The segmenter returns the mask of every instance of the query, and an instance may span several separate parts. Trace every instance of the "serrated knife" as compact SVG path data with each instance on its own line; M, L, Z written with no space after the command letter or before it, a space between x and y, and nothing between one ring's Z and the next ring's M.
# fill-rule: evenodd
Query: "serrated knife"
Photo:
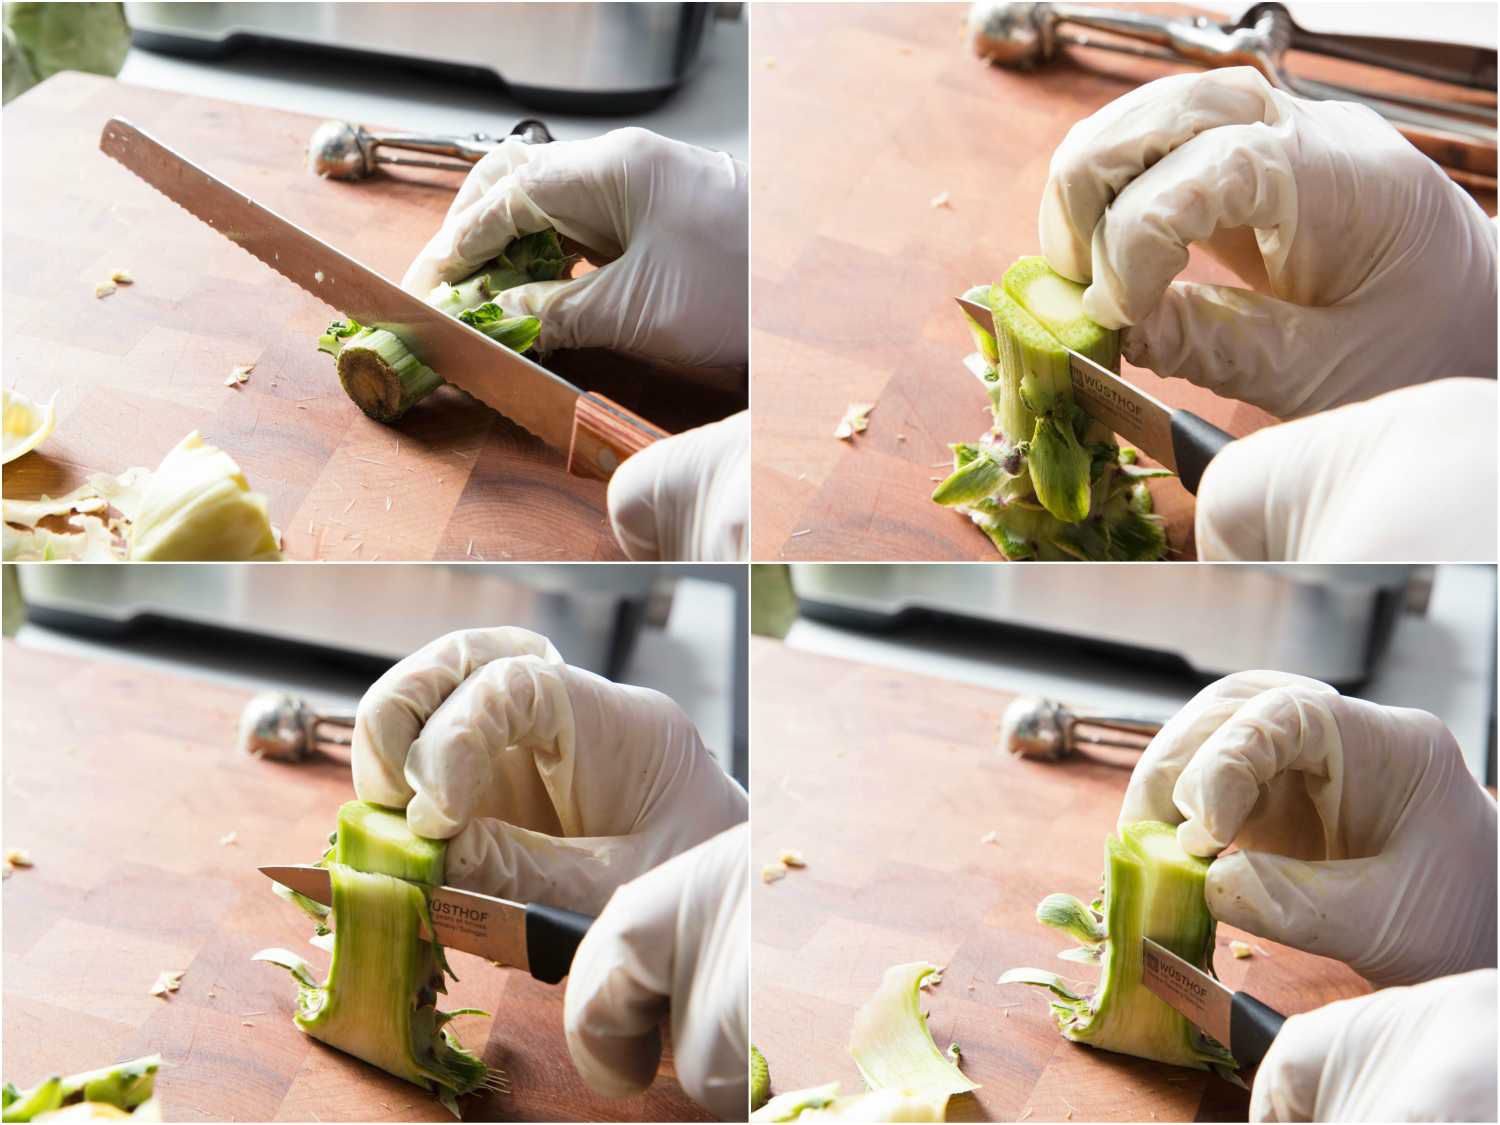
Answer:
M422 933L424 938L433 937L443 946L459 949L500 964L528 971L534 978L550 984L560 982L569 972L573 956L594 919L579 913L534 903L525 904L445 886L434 889L428 894L433 934ZM330 872L325 868L310 865L260 866L259 871L273 881L329 907L333 904Z
M1150 938L1142 938L1142 982L1146 988L1231 1052L1239 1069L1251 1069L1262 1060L1287 1018L1247 993L1232 990Z
M1077 401L1087 414L1132 442L1177 475L1188 492L1195 495L1204 470L1215 455L1235 438L1192 412L1170 406L1101 365L1068 348L1072 388ZM976 319L981 326L994 324L989 307L961 297L956 300L967 316Z
M100 149L182 208L342 315L397 333L423 362L475 398L520 425L566 457L569 473L606 480L628 456L666 435L664 431L600 394L584 391L549 370L413 297L385 278L208 173L126 120L112 117L101 132Z

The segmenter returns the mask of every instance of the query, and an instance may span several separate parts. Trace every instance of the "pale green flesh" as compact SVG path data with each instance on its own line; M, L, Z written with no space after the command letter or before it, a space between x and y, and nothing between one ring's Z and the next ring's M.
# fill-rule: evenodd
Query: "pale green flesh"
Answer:
M954 472L934 489L932 500L966 514L987 533L1001 554L1010 559L1151 561L1165 555L1166 540L1140 476L1122 471L1130 462L1106 428L1083 414L1073 401L1069 349L1115 371L1119 366L1118 334L1092 323L1082 310L1083 287L1054 274L1039 257L1014 262L997 285L971 287L964 298L991 308L987 325L964 313L977 349L964 363L984 383L994 423L981 442L955 448ZM989 450L986 460L960 450Z
M443 882L446 844L412 835L402 814L360 802L349 802L341 808L335 843L322 865L329 871L333 894L334 950L327 980L320 986L302 958L285 950L264 950L255 957L287 968L300 984L294 1021L306 1033L405 1080L438 1092L451 1109L452 1097L488 1087L492 1077L481 1060L463 1048L445 1025L455 1013L440 1013L435 1006L437 994L445 991L443 950L434 941L420 937L424 926L430 931L427 892Z
M1039 985L1053 990L1052 1011L1065 1038L1100 1048L1163 1062L1202 1069L1212 1065L1234 1066L1226 1050L1201 1035L1193 1025L1142 984L1142 938L1149 937L1190 963L1211 972L1215 925L1203 893L1208 862L1182 852L1172 825L1142 821L1107 839L1102 952L1099 981L1091 993L1040 970L1011 970L1001 982ZM1072 933L1066 914L1055 909L1039 910L1039 919Z

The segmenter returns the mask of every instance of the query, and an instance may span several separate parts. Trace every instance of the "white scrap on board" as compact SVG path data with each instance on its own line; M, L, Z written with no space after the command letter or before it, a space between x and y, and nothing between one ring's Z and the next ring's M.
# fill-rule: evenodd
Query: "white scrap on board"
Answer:
M764 865L761 869L761 878L764 883L770 884L785 878L788 872L786 865L778 861Z
M789 868L805 868L807 864L803 853L796 849L782 849L777 856L777 861Z
M114 269L110 275L110 281L119 285L130 285L134 283L133 276L127 271L123 269Z
M111 282L100 282L95 285L94 290L94 296L97 298L103 298L111 295L116 292L116 285Z
M23 848L12 848L6 850L4 857L6 863L17 868L29 868L35 866L28 850Z
M150 991L151 996L167 998L168 994L177 992L185 975L185 971L167 971L163 970L158 976Z
M979 842L984 845L998 845L998 831L991 830L981 837Z
M237 831L230 831L219 838L219 846L227 846L236 845L238 838Z
M874 407L875 403L850 403L833 436L841 440L851 440L855 434L865 432L868 426L868 418Z
M1246 959L1252 957L1253 953L1252 947L1248 943L1237 940L1231 940L1229 943L1229 948L1231 952L1236 959Z
M930 201L930 207L934 209L952 209L950 193L945 190L933 196Z

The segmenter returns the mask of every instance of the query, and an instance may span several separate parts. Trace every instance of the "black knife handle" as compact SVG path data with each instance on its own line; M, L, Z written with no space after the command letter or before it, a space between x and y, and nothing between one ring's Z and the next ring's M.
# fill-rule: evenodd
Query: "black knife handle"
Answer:
M1261 1062L1287 1018L1245 992L1235 992L1231 1000L1229 1049L1240 1069L1250 1069Z
M1234 440L1233 436L1189 411L1176 409L1171 416L1171 431L1178 476L1182 484L1190 494L1196 495L1201 478L1209 462L1227 445Z
M574 954L594 919L583 914L564 909L533 903L526 907L526 945L530 973L536 979L549 984L558 983L569 973Z

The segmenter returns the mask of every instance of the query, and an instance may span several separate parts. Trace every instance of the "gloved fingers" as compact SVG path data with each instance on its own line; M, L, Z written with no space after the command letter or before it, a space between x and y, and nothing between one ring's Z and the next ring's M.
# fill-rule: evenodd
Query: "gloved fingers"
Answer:
M1308 861L1263 851L1237 850L1213 860L1206 879L1205 893L1211 913L1220 921L1303 951L1342 960L1359 972L1383 983L1406 983L1420 976L1404 976L1400 965L1384 964L1378 947L1383 930L1392 920L1384 916L1394 902L1395 867L1380 857L1329 861Z
M1340 1001L1288 1017L1255 1073L1249 1117L1254 1122L1312 1122L1320 1119L1316 1112L1319 1086L1330 1051L1338 1050L1342 1027L1349 1018L1350 1008L1370 1003L1375 997L1365 996Z
M408 824L420 835L448 839L474 818L490 818L565 837L641 835L650 839L657 860L690 846L743 816L744 794L711 757L690 719L674 701L657 691L615 683L587 671L532 656L489 662L454 689L428 719L406 755L405 778L415 792L407 807Z
M1211 461L1199 485L1194 533L1201 560L1222 561L1484 561L1494 557L1500 472L1492 455L1496 385L1493 380L1445 379L1409 387L1255 432L1230 444ZM1390 456L1390 450L1424 446L1424 455L1416 460ZM1442 443L1426 441L1435 426L1445 430ZM1466 481L1464 488L1449 487L1452 480Z
M1152 310L1169 284L1187 264L1189 246L1223 229L1249 227L1257 230L1262 247L1272 249L1290 240L1296 231L1297 183L1280 134L1269 125L1259 124L1216 127L1191 138L1134 178L1121 190L1094 229L1092 241L1092 281L1083 296L1083 310L1094 322L1115 329L1140 322Z
M405 776L407 754L426 722L444 700L476 670L489 662L526 654L560 666L562 657L546 637L514 626L457 631L440 637L394 665L373 684L359 701L351 743L351 764L356 795L363 800L395 808L404 808L414 793Z
M448 843L445 880L449 885L479 893L598 915L618 886L649 871L656 859L646 842L633 837L562 837L483 817L472 821Z
M1138 88L1074 125L1053 155L1039 215L1039 233L1043 255L1054 270L1075 281L1086 284L1092 277L1094 232L1113 201L1136 177L1194 138L1221 127L1253 125L1279 116L1278 96L1260 74L1248 66L1164 77Z
M526 193L519 180L521 169L503 177L458 211L452 212L414 260L402 278L401 288L423 299L440 283L459 281L473 274L486 262L501 252L517 237L543 230L555 224Z
M608 265L571 279L530 283L505 290L496 297L496 302L508 315L537 317L541 322L540 351L548 352L559 349L598 347L627 350L619 346L620 318L607 300L613 265ZM611 309L609 314L601 316L600 307Z
M629 458L615 473L608 489L608 508L612 528L627 557L635 561L684 560L724 562L743 561L747 554L749 413L743 413L657 442Z
M492 660L471 672L432 712L405 754L405 779L414 792L407 806L407 824L420 836L442 839L453 837L476 817L495 817L512 824L565 836L585 835L573 785L575 764L575 722L566 680L567 667L533 655Z
M748 1086L748 830L741 823L617 889L577 952L567 986L563 1021L573 1064L591 1088L610 1097L638 1093L652 1082L661 1059L660 1022L670 1009L676 1069L685 1091L727 1121L743 1115Z
M1283 301L1271 295L1233 287L1177 281L1154 292L1155 304L1121 333L1122 352L1128 361L1164 376L1180 377L1225 397L1251 403L1280 418L1295 418L1327 408L1344 388L1365 384L1370 365L1387 361L1371 351L1359 310L1347 308L1312 308Z
M1146 819L1175 824L1183 818L1172 798L1179 777L1206 740L1236 713L1242 704L1268 690L1285 686L1298 686L1310 691L1334 692L1331 687L1306 677L1271 670L1250 670L1221 678L1200 691L1162 727L1149 744L1132 773L1117 822L1120 828Z
M450 220L468 210L470 206L486 195L501 181L512 175L519 168L527 163L541 147L526 143L518 137L507 137L499 145L480 160L465 178L448 209L446 219Z
M1262 789L1289 771L1296 771L1321 816L1325 842L1330 845L1338 826L1338 800L1343 787L1344 757L1342 736L1333 707L1340 698L1323 685L1308 687L1293 684L1272 688L1245 702L1204 741L1180 773L1173 791L1174 804L1185 819L1178 827L1178 840L1189 855L1214 856L1234 842L1261 797Z

